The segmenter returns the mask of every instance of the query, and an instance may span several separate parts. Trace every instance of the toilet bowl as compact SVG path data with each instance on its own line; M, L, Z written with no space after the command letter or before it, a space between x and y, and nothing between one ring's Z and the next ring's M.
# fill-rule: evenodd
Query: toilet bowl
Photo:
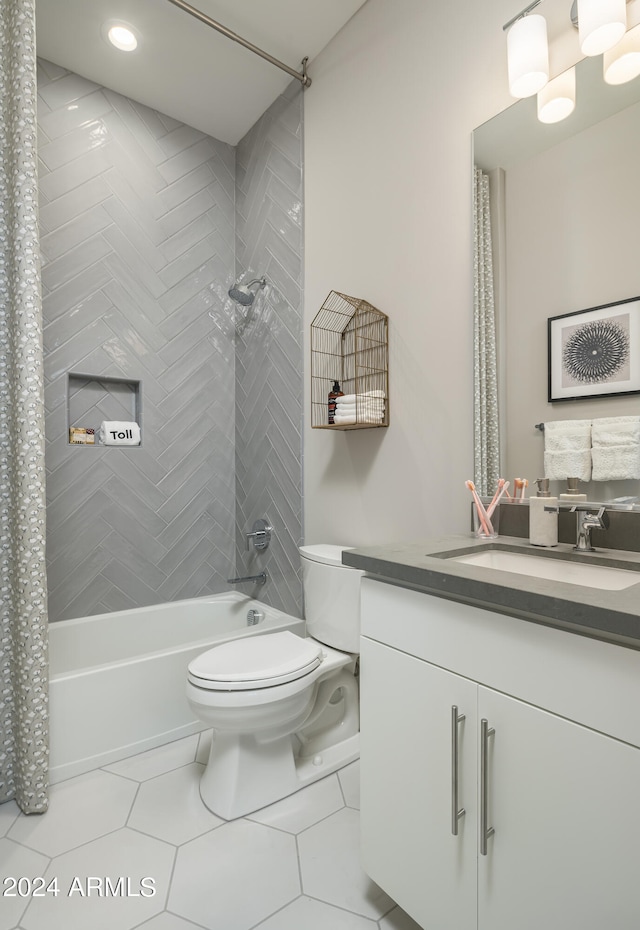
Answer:
M186 690L188 701L195 715L213 729L210 757L199 783L202 801L215 814L227 820L240 817L283 798L359 757L359 698L357 676L359 637L359 584L362 573L341 564L342 546L313 546L301 548L307 626L315 635L302 638L289 631L269 633L226 643L205 652L189 663Z

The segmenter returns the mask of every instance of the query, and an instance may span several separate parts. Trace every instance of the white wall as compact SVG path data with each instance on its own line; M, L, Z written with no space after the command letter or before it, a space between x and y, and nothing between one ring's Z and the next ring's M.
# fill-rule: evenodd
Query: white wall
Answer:
M390 428L336 433L311 429L308 414L304 442L305 540L362 545L415 539L450 532L464 532L468 526L469 496L463 482L472 475L472 262L471 239L471 131L512 102L507 90L505 38L501 26L521 8L511 0L459 0L454 4L431 0L369 0L310 67L314 85L305 93L305 288L306 368L309 363L308 326L330 289L366 299L390 316ZM308 383L305 411L309 411Z

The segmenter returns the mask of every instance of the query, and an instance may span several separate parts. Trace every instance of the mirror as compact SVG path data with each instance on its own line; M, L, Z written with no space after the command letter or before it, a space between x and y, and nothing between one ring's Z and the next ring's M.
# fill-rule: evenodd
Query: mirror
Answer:
M616 87L603 83L601 57L585 59L576 66L577 104L574 113L560 124L541 124L537 118L535 97L521 100L473 132L475 164L489 174L492 184L492 225L498 347L502 472L506 477L525 476L530 482L543 475L544 433L535 426L546 421L639 415L640 395L614 395L550 403L548 399L547 319L640 296L638 249L640 242L640 78ZM583 483L580 487L590 501L608 501L628 496L640 497L640 480ZM552 495L565 489L565 482L553 481Z

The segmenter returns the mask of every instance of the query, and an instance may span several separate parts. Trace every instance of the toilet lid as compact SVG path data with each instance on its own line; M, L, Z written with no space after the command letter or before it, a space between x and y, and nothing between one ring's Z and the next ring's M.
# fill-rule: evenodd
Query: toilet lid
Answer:
M245 690L269 687L298 679L317 668L322 660L322 646L313 640L301 638L288 630L264 635L254 636L225 643L211 649L195 658L188 666L189 678L200 687L215 690Z

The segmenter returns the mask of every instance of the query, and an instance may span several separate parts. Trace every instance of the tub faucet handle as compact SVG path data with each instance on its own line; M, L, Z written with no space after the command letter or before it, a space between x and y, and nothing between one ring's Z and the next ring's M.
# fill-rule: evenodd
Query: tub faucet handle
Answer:
M273 528L266 519L260 518L254 522L251 532L246 534L246 547L248 552L251 541L253 541L254 549L261 550L267 549L271 540L271 536Z

